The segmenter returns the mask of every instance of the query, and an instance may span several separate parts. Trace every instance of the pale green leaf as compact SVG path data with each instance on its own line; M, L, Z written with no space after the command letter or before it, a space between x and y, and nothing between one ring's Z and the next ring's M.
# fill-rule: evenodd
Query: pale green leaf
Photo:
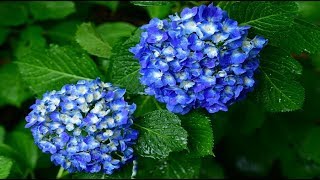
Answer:
M145 91L144 90L144 86L140 83L139 77L140 79L139 69L140 71L140 65L138 60L134 58L133 53L129 52L129 48L133 47L139 42L141 30L137 30L134 35L124 41L117 42L113 49L112 55L110 59L111 61L111 76L110 80L115 84L123 88L126 88L128 94L140 94Z
M12 105L18 107L20 107L23 102L32 96L31 92L23 81L16 65L11 63L5 65L0 68L0 79L4 80L0 82L0 104L5 105Z
M79 80L88 80L95 79L99 77L103 79L94 62L90 58L87 54L77 49L68 46L64 47L60 47L53 44L49 49L42 51L33 50L31 53L19 58L16 62L18 64L19 70L24 80L37 95L41 96L44 92L52 90L59 90L63 85L76 82Z
M137 143L135 147L137 154L144 157L149 157L157 159L164 158L168 156L170 152L179 151L183 150L187 148L187 133L181 126L181 122L179 118L174 114L166 110L158 110L146 114L143 118L140 119L135 122L135 126L139 128L139 132L140 134Z
M200 112L201 111L192 111L185 115L181 116L180 117L183 128L188 132L188 147L190 151L190 154L197 157L201 157L209 155L213 155L213 150L214 142L213 133L210 120L205 114Z
M29 8L31 13L34 18L34 19L39 20L57 19L61 19L75 12L76 10L74 2L70 1L42 1L44 2L36 1L30 1L32 2L28 2Z
M11 168L13 163L12 160L6 157L2 156L0 156L0 165L1 163L0 170L0 179L6 179L10 173Z
M113 47L117 41L124 37L130 37L133 32L136 28L135 26L129 23L125 22L110 22L99 25L96 29L96 31L97 31L104 42L108 42L109 45Z
M259 102L264 105L265 109L272 112L283 112L296 110L301 108L303 104L304 100L304 89L300 83L295 80L296 75L301 73L301 68L300 64L296 62L297 61L288 55L290 54L278 48L268 46L270 47L265 48L261 54L260 71L260 77L256 79L259 81L259 86L255 90Z
M106 58L110 57L111 53L111 47L108 43L108 42L103 41L100 36L96 31L92 25L91 23L84 23L80 25L76 33L76 40L82 48L92 55L96 55L97 56Z

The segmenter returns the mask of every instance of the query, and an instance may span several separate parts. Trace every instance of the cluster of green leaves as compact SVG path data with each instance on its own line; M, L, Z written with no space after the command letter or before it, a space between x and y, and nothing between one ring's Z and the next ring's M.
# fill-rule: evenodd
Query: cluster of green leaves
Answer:
M31 2L21 3L7 2L0 5L0 45L10 46L10 53L1 52L1 59L5 64L0 66L0 77L6 81L0 81L0 106L12 105L19 108L28 99L40 98L44 92L59 89L65 84L74 83L81 79L92 79L99 78L127 90L126 98L129 102L137 104L133 128L139 130L140 134L134 149L137 157L138 171L135 178L223 178L226 171L234 170L247 176L266 176L278 161L283 175L289 177L314 177L320 174L320 155L315 147L320 147L317 137L320 132L314 121L318 118L314 113L320 102L311 98L316 94L320 95L316 88L320 83L312 70L305 71L303 66L293 58L292 53L298 54L305 52L315 54L320 47L320 29L316 26L300 20L299 7L296 2L217 2L216 5L227 11L230 17L238 21L240 25L251 25L250 36L261 35L270 41L261 54L259 73L256 78L258 85L253 93L247 99L232 106L228 112L222 112L212 115L201 109L192 111L186 115L176 115L166 110L165 105L157 102L154 97L144 95L144 88L139 81L139 63L128 50L139 42L140 30L138 26L124 21L96 23L82 16L94 5L104 6L114 15L122 5L116 1L112 2L92 1L83 4L70 1L62 2ZM5 128L0 128L0 163L6 165L0 167L0 178L15 177L33 177L36 170L50 166L50 159L38 150L34 144L30 132L18 128L5 134ZM190 1L186 2L152 1L133 1L129 3L130 8L142 9L152 18L164 18L169 14L181 11L182 8L200 5L207 2ZM75 179L90 178L130 178L132 174L132 164L129 164L110 176L100 173L77 173L66 175ZM215 155L229 166L224 166L215 159ZM216 150L218 145L223 151Z

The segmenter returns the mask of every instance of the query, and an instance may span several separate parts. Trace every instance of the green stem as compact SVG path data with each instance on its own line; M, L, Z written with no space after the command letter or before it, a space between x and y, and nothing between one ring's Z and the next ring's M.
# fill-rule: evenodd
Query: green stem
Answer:
M64 170L63 167L60 167L60 168L56 177L56 179L60 179L63 175Z

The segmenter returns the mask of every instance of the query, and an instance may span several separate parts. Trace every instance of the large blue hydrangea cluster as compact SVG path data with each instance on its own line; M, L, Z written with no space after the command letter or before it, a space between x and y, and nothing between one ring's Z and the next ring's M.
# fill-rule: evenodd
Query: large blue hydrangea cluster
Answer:
M31 111L26 118L27 123L25 128L31 128L32 133L36 143L43 152L52 154L51 159L56 165L60 165L70 172L75 172L79 171L92 173L97 172L103 172L107 174L112 174L114 170L118 169L123 165L133 159L133 151L132 146L137 138L138 132L130 127L133 123L132 115L136 108L135 104L129 105L124 99L125 90L112 86L112 84L103 82L99 78L89 81L85 80L81 80L74 84L65 85L60 91L53 91L45 93L42 99L37 99L35 104L31 106Z
M143 31L141 35L140 43L130 49L130 50L140 62L141 68L140 73L142 76L140 80L142 84L147 86L145 92L149 95L153 95L160 102L165 103L168 110L175 113L185 114L193 108L203 107L210 113L214 113L221 110L226 112L229 105L242 98L250 91L252 91L255 83L254 74L259 64L259 53L263 47L267 44L267 40L262 37L257 36L252 39L247 38L249 26L238 26L237 22L229 18L226 12L221 9L210 4L197 7L183 9L180 14L170 15L168 19L161 20L156 18L152 19L149 23L140 27Z

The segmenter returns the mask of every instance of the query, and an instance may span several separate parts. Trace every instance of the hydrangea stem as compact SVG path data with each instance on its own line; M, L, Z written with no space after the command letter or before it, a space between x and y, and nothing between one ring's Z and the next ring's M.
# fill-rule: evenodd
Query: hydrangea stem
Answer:
M132 171L131 179L135 179L135 177L137 173L137 161L135 160L133 160L133 164Z
M60 167L60 168L56 177L56 179L60 179L63 175L64 174L64 170L63 167Z

